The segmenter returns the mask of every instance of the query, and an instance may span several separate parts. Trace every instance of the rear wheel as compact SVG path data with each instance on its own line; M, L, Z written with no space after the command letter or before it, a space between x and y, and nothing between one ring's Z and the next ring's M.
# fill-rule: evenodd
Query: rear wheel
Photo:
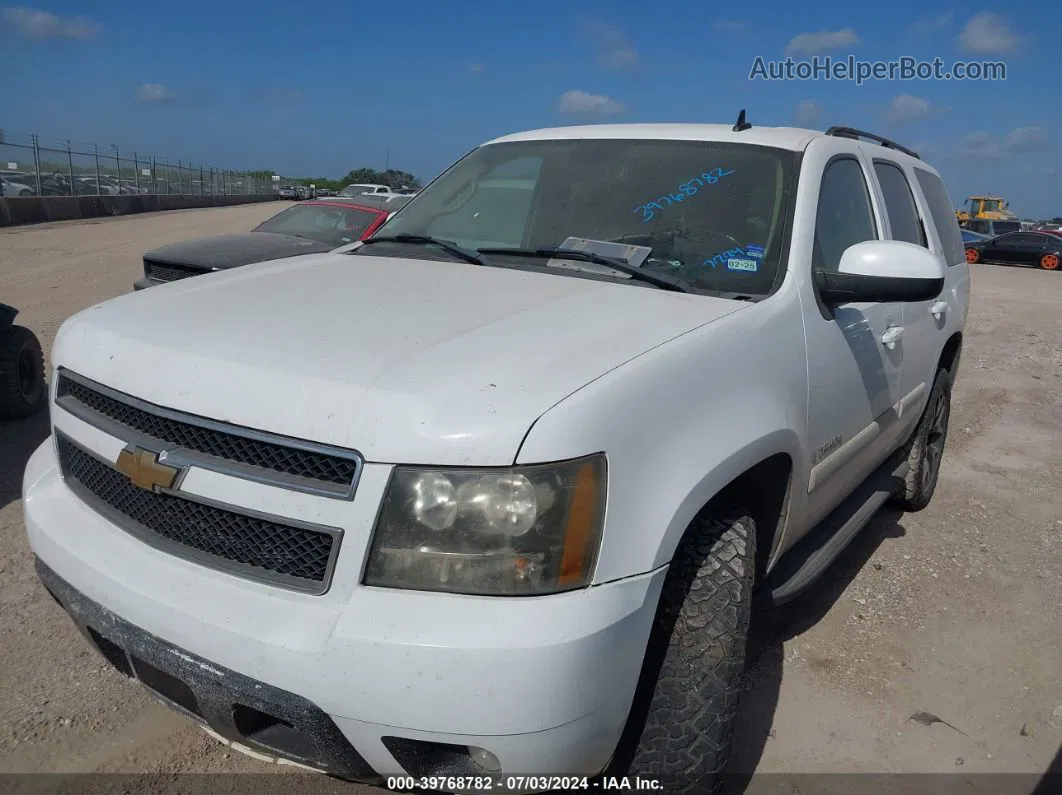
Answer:
M0 418L19 418L29 416L43 407L46 397L44 360L40 342L28 328L14 325L0 331Z
M1052 253L1048 253L1041 256L1039 262L1040 268L1046 270L1058 270L1060 266L1060 259L1058 255Z
M971 248L967 248L965 252L966 259L969 264L973 264L977 263L981 260L981 256L979 251L975 249Z
M894 501L907 511L914 512L927 507L935 491L946 440L950 415L952 379L950 371L943 368L938 371L925 411L907 447L908 469L903 486L896 495Z
M746 511L734 508L707 510L694 520L675 554L665 580L631 713L609 774L645 776L660 781L664 792L714 795L720 791L729 755L739 696L739 679L744 667L755 571L756 523Z

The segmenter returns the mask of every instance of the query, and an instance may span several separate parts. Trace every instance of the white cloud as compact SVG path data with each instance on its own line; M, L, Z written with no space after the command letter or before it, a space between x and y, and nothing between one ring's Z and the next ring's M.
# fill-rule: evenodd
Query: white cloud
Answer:
M896 125L908 124L922 120L945 111L946 109L933 105L929 100L908 94L895 96L889 104L886 114L886 119L889 124Z
M598 49L598 63L601 67L610 71L625 72L637 72L640 65L640 55L626 35L620 29L601 21L591 21L588 26L589 34L596 42Z
M954 21L954 12L949 11L935 17L919 19L912 24L911 28L914 33L921 35L930 35L953 25Z
M823 110L820 104L813 100L803 100L797 104L794 116L796 124L801 127L814 128L818 127L821 121Z
M137 95L141 101L150 102L165 102L173 99L172 93L165 85L156 83L143 84L138 90Z
M1021 47L1024 37L1012 31L1006 20L1000 15L989 12L983 12L974 16L967 22L959 36L959 44L961 49L974 53L996 55L1013 53Z
M45 11L23 7L7 7L3 9L3 18L24 37L36 39L51 38L86 39L92 38L100 32L101 26L87 19L70 17L64 18Z
M558 107L559 112L570 115L603 116L618 114L626 110L626 105L606 96L593 94L579 90L571 90L562 94Z
M738 20L719 20L712 24L715 32L727 34L735 34L745 31L745 23Z
M984 131L979 131L971 133L961 140L958 152L959 157L974 159L996 159L1009 155L1016 155L1044 151L1048 144L1048 137L1043 128L1034 125L1014 129L1005 135L1002 140Z
M859 38L851 27L836 31L825 31L797 34L787 45L784 52L785 55L807 54L812 55L832 50L859 45Z
M1047 149L1048 136L1042 128L1034 125L1013 129L1006 137L1003 144L1004 149L1009 152L1016 153L1038 152Z

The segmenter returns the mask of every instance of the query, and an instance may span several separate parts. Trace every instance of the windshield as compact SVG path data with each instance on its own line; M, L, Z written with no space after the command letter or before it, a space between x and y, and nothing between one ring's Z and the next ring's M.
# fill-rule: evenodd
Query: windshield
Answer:
M367 210L321 205L302 204L283 211L257 227L254 231L293 235L313 240L337 247L356 241L362 236L379 214Z
M983 200L983 211L998 211L1000 208L1001 201L993 199Z
M501 143L479 147L418 193L381 231L380 236L419 235L447 240L468 249L560 247L569 236L652 248L641 267L684 279L697 290L762 295L771 291L781 255L783 219L796 153L761 146L697 141L659 140L576 139ZM548 260L510 259L493 251L490 261L509 266L544 267ZM402 246L401 256L446 259L437 249ZM400 243L383 243L359 250L366 255L397 255Z
M993 224L993 230L997 235L1021 230L1021 223L1017 222L995 221Z

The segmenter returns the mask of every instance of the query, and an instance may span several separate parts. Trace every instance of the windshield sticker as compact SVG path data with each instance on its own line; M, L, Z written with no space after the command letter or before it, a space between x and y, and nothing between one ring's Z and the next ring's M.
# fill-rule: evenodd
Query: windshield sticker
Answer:
M737 247L726 251L716 254L711 257L707 258L703 261L702 265L714 268L723 263L732 257L741 257L746 256L746 250L739 247Z
M727 260L727 269L733 271L756 272L758 269L758 263L755 259L733 258Z
M677 202L681 202L686 198L696 195L702 187L716 183L721 178L733 174L734 170L726 170L722 168L715 168L694 177L689 181L678 186L678 192L659 197L655 200L639 206L634 209L634 213L642 213L642 222L646 223L654 219L657 211L663 212L665 208L664 201L668 207Z
M764 248L761 246L750 244L745 247L745 253L748 257L759 260L763 259L764 255Z

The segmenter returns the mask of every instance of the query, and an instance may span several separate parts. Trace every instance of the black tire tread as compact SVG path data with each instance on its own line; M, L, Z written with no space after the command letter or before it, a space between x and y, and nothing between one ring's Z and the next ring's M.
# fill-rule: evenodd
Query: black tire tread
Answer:
M0 330L0 418L22 418L30 416L42 408L47 398L47 390L44 384L45 367L43 353L39 340L29 329L16 325ZM41 383L41 389L38 399L28 402L21 393L18 371L18 362L23 350L28 347L37 361Z
M939 368L926 406L914 433L906 445L908 468L903 486L893 498L894 504L908 512L917 512L927 507L935 492L937 479L934 479L932 488L927 491L923 489L922 471L924 464L924 450L933 421L933 410L942 392L946 391L949 403L953 377L947 368Z
M647 653L647 665L655 648L663 657L653 686L648 711L630 766L630 774L647 776L660 781L664 791L671 793L716 793L729 757L744 665L756 561L756 526L751 516L739 508L705 512L695 519L675 554L665 581Z

